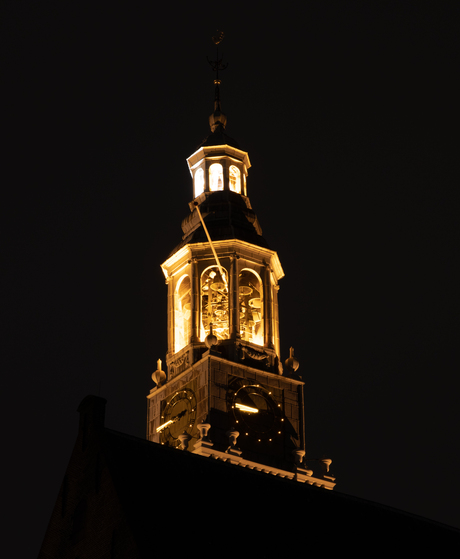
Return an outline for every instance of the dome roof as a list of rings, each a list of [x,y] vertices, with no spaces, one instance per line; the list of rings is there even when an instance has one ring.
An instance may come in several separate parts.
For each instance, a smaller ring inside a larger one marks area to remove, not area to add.
[[[225,133],[224,127],[220,123],[215,129],[197,148],[198,149],[202,147],[220,145],[228,145],[236,148],[241,149],[239,145],[235,140],[231,138]]]
[[[265,248],[269,249],[268,243],[262,236],[262,231],[255,213],[246,203],[244,197],[231,191],[221,191],[210,193],[200,204],[200,210],[209,233],[213,241],[232,239],[238,239]],[[182,221],[183,241],[173,250],[171,255],[187,244],[194,243],[209,242],[196,210],[196,209]]]

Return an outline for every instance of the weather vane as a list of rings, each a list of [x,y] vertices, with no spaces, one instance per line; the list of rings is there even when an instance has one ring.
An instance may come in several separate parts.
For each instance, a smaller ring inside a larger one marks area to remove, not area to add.
[[[216,30],[216,36],[212,37],[213,42],[217,45],[222,41],[224,37],[224,33],[222,31]]]
[[[212,37],[212,40],[216,46],[216,52],[217,50],[216,59],[217,60],[211,61],[207,59],[209,64],[210,64],[213,71],[216,72],[216,76],[214,80],[214,83],[217,87],[221,82],[219,78],[219,70],[224,70],[228,67],[228,63],[224,65],[222,62],[222,57],[220,60],[219,57],[218,46],[222,41],[224,37],[224,32],[217,30],[215,36]]]

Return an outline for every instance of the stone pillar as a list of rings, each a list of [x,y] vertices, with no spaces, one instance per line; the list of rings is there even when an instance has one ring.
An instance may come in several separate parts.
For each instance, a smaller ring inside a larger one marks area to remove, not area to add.
[[[237,439],[240,433],[238,431],[234,430],[230,430],[226,432],[226,434],[229,439],[229,446],[225,452],[228,454],[231,454],[235,456],[241,456],[242,452],[236,445],[237,441]]]
[[[279,285],[277,284],[272,286],[271,290],[273,294],[273,303],[272,301],[273,317],[272,321],[273,333],[274,345],[276,353],[280,358],[280,348],[279,325],[279,314],[278,297]]]
[[[220,161],[223,167],[223,183],[224,181],[223,188],[225,190],[230,190],[229,181],[229,164],[228,160],[223,160],[225,161]]]
[[[227,431],[226,434],[228,436],[230,445],[232,447],[236,446],[237,439],[240,433],[238,431],[234,430],[229,430],[231,431]]]
[[[198,426],[197,427],[200,432],[200,436],[201,440],[204,440],[209,441],[208,436],[208,432],[211,427],[212,426],[208,423],[200,423],[196,425]]]
[[[237,265],[238,259],[235,253],[230,259],[229,297],[229,327],[230,339],[234,340],[238,337],[239,329],[239,296],[238,267]]]
[[[299,467],[303,467],[303,462],[305,454],[305,451],[301,449],[297,449],[293,451],[293,453],[294,457],[296,466]]]
[[[191,336],[190,343],[197,343],[199,340],[200,319],[199,315],[200,307],[200,299],[199,301],[200,293],[199,276],[197,260],[198,259],[194,258],[191,261]]]
[[[269,348],[273,347],[272,341],[273,337],[273,315],[272,311],[273,307],[272,295],[271,276],[270,267],[266,264],[264,264],[263,272],[264,314],[264,346]]]
[[[187,450],[188,448],[189,441],[191,438],[189,434],[184,431],[184,433],[180,435],[179,435],[178,439],[180,440],[181,444],[180,446],[181,450]]]
[[[205,187],[204,191],[207,192],[211,191],[210,190],[209,177],[209,168],[212,161],[210,162],[206,157],[205,159],[205,165],[204,169],[205,177]]]
[[[165,280],[168,287],[167,314],[168,314],[167,321],[168,327],[167,331],[168,337],[168,354],[171,355],[175,352],[174,343],[174,282],[172,277],[169,277]]]

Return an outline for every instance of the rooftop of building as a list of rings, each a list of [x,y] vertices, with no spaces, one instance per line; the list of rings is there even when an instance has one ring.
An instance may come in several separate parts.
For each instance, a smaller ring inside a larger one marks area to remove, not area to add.
[[[236,465],[157,444],[109,429],[104,426],[105,399],[89,395],[80,406],[80,427],[75,447],[39,558],[68,557],[80,546],[79,553],[101,546],[106,531],[105,541],[126,529],[131,535],[128,539],[137,550],[133,557],[148,557],[155,550],[181,552],[216,549],[231,551],[230,555],[267,557],[284,556],[287,550],[296,555],[300,552],[327,552],[338,544],[344,549],[356,551],[407,549],[412,551],[451,549],[451,545],[460,543],[460,531],[416,516],[368,501],[253,470]],[[85,503],[88,525],[87,537],[76,538],[72,522],[81,501]]]

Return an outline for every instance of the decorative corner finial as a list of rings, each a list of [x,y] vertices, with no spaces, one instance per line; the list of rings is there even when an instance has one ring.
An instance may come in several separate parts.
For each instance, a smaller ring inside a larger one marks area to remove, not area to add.
[[[152,379],[156,384],[158,388],[160,386],[165,382],[166,378],[166,374],[162,369],[162,363],[161,359],[157,359],[157,370],[152,373]]]
[[[290,356],[285,362],[285,366],[290,370],[294,372],[296,372],[297,371],[299,367],[299,363],[298,359],[294,356],[294,349],[292,346],[290,349]]]
[[[214,333],[213,332],[213,325],[211,322],[210,327],[210,333],[206,336],[205,340],[205,344],[208,349],[212,349],[212,346],[217,345],[218,341],[218,340]]]

